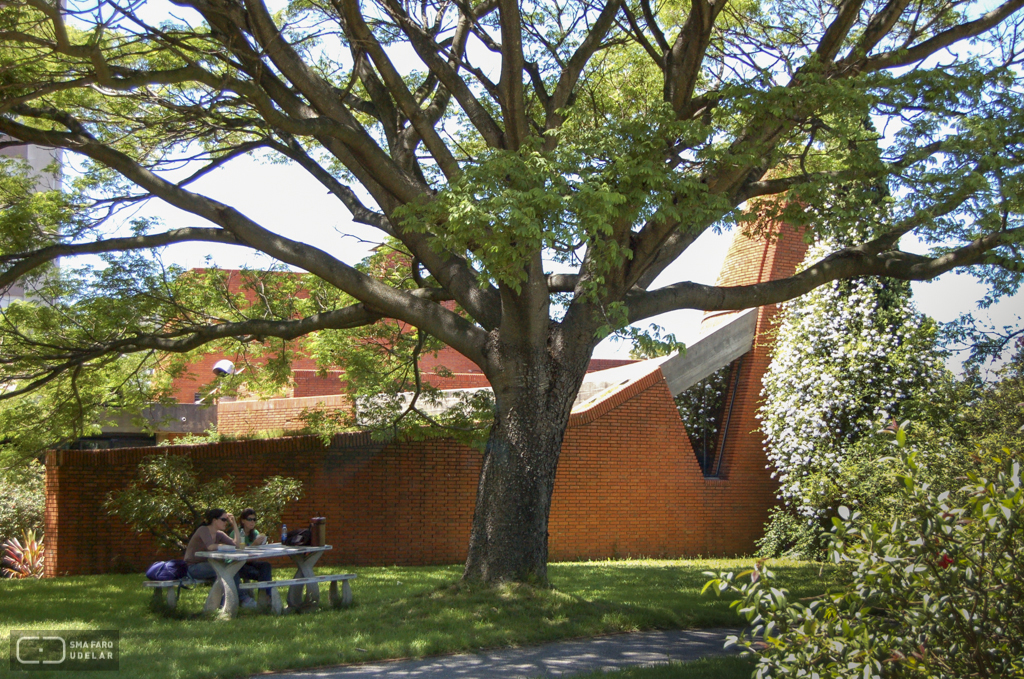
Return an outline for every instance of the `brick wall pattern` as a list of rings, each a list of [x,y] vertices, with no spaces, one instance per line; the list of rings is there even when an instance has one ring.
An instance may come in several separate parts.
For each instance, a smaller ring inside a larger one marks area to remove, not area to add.
[[[722,456],[719,477],[708,482],[717,490],[709,495],[706,510],[719,518],[722,530],[710,537],[708,554],[727,553],[730,545],[738,543],[752,546],[763,534],[763,527],[770,509],[776,504],[777,483],[773,480],[756,414],[761,402],[762,379],[769,365],[773,324],[778,311],[777,304],[759,307],[753,349],[736,362],[724,400],[723,438],[716,454]],[[807,245],[800,230],[782,224],[769,239],[751,238],[738,233],[730,246],[717,282],[721,286],[741,286],[781,279],[792,275],[805,256]],[[709,329],[719,325],[737,312],[718,312],[705,315],[702,329]]]
[[[325,447],[314,437],[254,440],[207,445],[91,451],[51,451],[46,460],[48,575],[77,574],[141,570],[154,560],[175,556],[159,552],[150,536],[137,534],[107,515],[101,504],[108,493],[126,487],[143,457],[154,454],[190,455],[202,479],[232,474],[240,490],[275,474],[301,479],[306,495],[287,509],[285,522],[296,528],[318,513],[328,517],[328,539],[335,547],[321,562],[353,565],[457,563],[465,559],[480,467],[480,453],[446,439],[397,443],[373,442],[367,434],[344,434]],[[731,510],[722,516],[707,511],[708,501],[750,505],[748,485],[704,480],[661,372],[657,369],[592,409],[574,414],[563,445],[550,518],[550,557],[555,560],[614,556],[665,556],[747,553],[752,545],[739,533],[721,535],[724,529],[744,519]],[[273,534],[279,526],[262,527]]]

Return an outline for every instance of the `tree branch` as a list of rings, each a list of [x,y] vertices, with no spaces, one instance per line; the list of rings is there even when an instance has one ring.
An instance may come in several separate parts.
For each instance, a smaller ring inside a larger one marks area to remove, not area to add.
[[[836,17],[826,30],[819,43],[815,52],[823,63],[830,63],[835,57],[849,33],[860,12],[864,0],[845,0],[838,9]]]
[[[664,98],[678,114],[687,107],[699,79],[701,68],[716,18],[726,4],[725,0],[691,0],[690,12],[671,49],[665,52],[665,85]]]
[[[309,156],[298,141],[293,136],[283,133],[286,144],[271,142],[269,146],[283,155],[293,160],[305,169],[343,203],[352,215],[354,221],[377,228],[392,236],[394,232],[386,216],[382,214],[371,210],[362,203],[351,188],[341,183],[318,163]]]
[[[447,90],[452,93],[474,126],[491,148],[504,148],[504,135],[500,127],[487,110],[482,106],[468,86],[458,74],[457,69],[444,60],[440,55],[441,49],[429,34],[410,19],[400,4],[392,0],[383,0],[388,11],[409,39],[418,56],[437,77]]]
[[[483,347],[486,339],[486,333],[465,319],[439,305],[412,296],[406,291],[395,289],[360,272],[316,247],[287,238],[269,231],[233,208],[201,195],[190,192],[163,179],[122,153],[97,142],[82,129],[69,134],[39,130],[0,117],[0,131],[28,142],[44,146],[69,148],[100,162],[166,202],[221,226],[243,244],[266,253],[288,264],[305,269],[386,315],[422,328],[483,367],[484,363]]]
[[[547,130],[557,129],[565,120],[561,112],[568,102],[583,70],[593,55],[600,47],[605,37],[614,24],[615,17],[621,6],[621,0],[608,0],[592,27],[564,67],[559,77],[558,82],[549,99],[545,104],[546,114],[545,126]],[[557,142],[557,137],[549,135],[545,142],[553,147]]]
[[[992,250],[1000,246],[1017,242],[1024,237],[1024,227],[990,234],[941,256],[932,258],[898,251],[878,251],[890,236],[860,246],[844,248],[826,257],[799,273],[784,279],[742,286],[718,287],[687,282],[674,284],[651,292],[631,292],[626,299],[631,323],[663,313],[679,309],[720,310],[739,310],[788,301],[828,282],[862,276],[875,276],[918,281],[930,280],[953,269],[986,262]]]
[[[223,229],[202,228],[193,227],[173,230],[158,234],[121,238],[116,238],[87,243],[54,245],[29,252],[0,256],[0,263],[15,262],[0,274],[0,290],[5,289],[20,278],[42,265],[60,257],[154,248],[176,243],[189,242],[211,242],[243,246],[245,245]]]
[[[372,58],[388,89],[397,102],[403,113],[410,121],[445,175],[451,181],[459,172],[459,167],[453,156],[421,109],[399,73],[364,21],[357,0],[342,0],[341,4],[345,15],[346,23],[359,47],[365,48]]]
[[[366,132],[338,96],[333,86],[315,73],[281,34],[262,0],[246,0],[247,15],[251,20],[257,38],[271,60],[314,105],[317,109],[339,123],[339,127],[349,131],[348,138],[343,141],[350,147],[358,162],[383,186],[404,202],[413,201],[429,189],[412,178],[387,155]]]
[[[1009,0],[978,19],[952,27],[925,41],[906,50],[894,50],[872,57],[868,57],[853,66],[859,71],[872,71],[903,66],[919,62],[941,50],[959,41],[982,34],[1005,20],[1024,6],[1024,0]]]
[[[525,64],[523,49],[522,20],[517,0],[497,0],[501,18],[500,27],[502,44],[501,73],[498,85],[503,119],[505,123],[504,147],[513,150],[518,149],[526,139],[529,129],[527,121],[523,82],[523,72]]]

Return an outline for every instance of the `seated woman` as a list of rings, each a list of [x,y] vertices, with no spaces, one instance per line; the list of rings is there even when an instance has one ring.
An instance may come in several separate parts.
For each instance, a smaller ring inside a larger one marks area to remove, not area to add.
[[[241,533],[245,546],[257,546],[266,544],[267,538],[256,529],[256,511],[252,508],[246,508],[240,513]],[[247,580],[255,580],[261,582],[267,582],[272,580],[272,565],[265,561],[246,561],[239,572],[241,578]],[[234,540],[238,534],[234,528],[228,535]]]
[[[190,539],[185,552],[184,559],[188,565],[188,574],[196,580],[207,580],[216,578],[216,571],[206,559],[196,556],[197,551],[215,551],[220,544],[233,545],[238,548],[243,548],[244,544],[242,538],[233,539],[226,533],[229,523],[235,535],[239,535],[238,527],[234,517],[223,509],[215,508],[205,512],[204,522],[196,530]],[[239,604],[246,608],[255,608],[256,602],[247,592],[239,592]],[[240,583],[241,577],[237,573],[234,577],[236,589]]]

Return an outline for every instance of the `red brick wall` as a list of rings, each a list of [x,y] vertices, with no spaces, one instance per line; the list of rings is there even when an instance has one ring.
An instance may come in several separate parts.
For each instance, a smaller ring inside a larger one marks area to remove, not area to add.
[[[755,346],[734,365],[734,374],[724,400],[728,424],[725,428],[724,444],[718,452],[722,457],[720,478],[716,480],[709,479],[704,508],[709,524],[717,528],[709,534],[709,554],[728,552],[734,544],[747,544],[752,549],[756,540],[761,537],[769,509],[776,504],[777,483],[772,479],[756,414],[761,402],[762,379],[770,362],[772,324],[777,313],[776,304],[758,309]],[[727,286],[747,285],[791,276],[805,255],[807,248],[802,231],[783,225],[773,238],[753,238],[740,233],[736,234],[728,252],[718,279],[718,285]],[[704,324],[717,325],[736,312],[707,314]]]
[[[303,429],[305,424],[300,418],[303,411],[324,408],[328,410],[344,409],[350,411],[350,404],[346,395],[330,395],[313,397],[272,399],[259,401],[221,401],[217,406],[217,429],[220,434],[239,436],[250,436],[260,432],[273,431],[289,432]]]
[[[232,474],[240,487],[257,484],[270,475],[294,476],[303,482],[306,496],[288,509],[284,520],[291,526],[303,525],[315,513],[328,517],[328,537],[335,548],[322,562],[357,565],[457,563],[465,559],[480,467],[480,453],[447,440],[392,444],[373,443],[366,434],[339,435],[327,449],[313,436],[195,446],[101,451],[58,451],[47,455],[47,575],[140,570],[161,556],[148,536],[133,533],[102,510],[104,496],[127,485],[143,456],[155,454],[189,454],[205,479]],[[550,524],[551,559],[595,558],[630,555],[670,556],[750,552],[752,531],[721,535],[722,526],[752,522],[750,494],[751,484],[707,482],[702,476],[661,373],[657,370],[590,410],[573,416],[564,444],[553,496]],[[725,518],[707,510],[708,499],[728,505]]]

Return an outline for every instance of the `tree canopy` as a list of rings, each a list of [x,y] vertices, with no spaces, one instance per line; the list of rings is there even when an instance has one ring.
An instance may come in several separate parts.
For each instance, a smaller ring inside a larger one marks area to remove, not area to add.
[[[110,357],[186,351],[223,338],[289,339],[393,317],[449,345],[479,365],[495,389],[495,418],[484,460],[466,575],[487,580],[545,577],[547,512],[562,436],[591,351],[607,333],[674,309],[738,309],[784,301],[830,281],[868,275],[921,281],[966,266],[1003,294],[1020,283],[1022,113],[1020,79],[1022,0],[991,3],[968,0],[734,0],[565,2],[346,0],[174,0],[172,13],[156,17],[144,0],[28,0],[0,5],[0,132],[13,142],[65,149],[85,169],[63,204],[62,228],[25,228],[5,222],[0,238],[0,287],[42,275],[58,257],[67,269],[78,255],[104,255],[105,267],[84,271],[64,297],[62,330],[45,338],[5,319],[0,378],[8,397],[107,365]],[[339,210],[401,243],[412,257],[415,286],[399,287],[328,254],[319,246],[332,232],[305,243],[270,231],[243,205],[229,205],[194,190],[195,180],[248,153],[301,167],[337,199]],[[266,304],[263,313],[179,314],[174,277],[153,262],[151,251],[180,242],[236,244],[305,271],[341,293],[297,316],[295,307]],[[747,201],[771,196],[779,218],[845,244],[788,279],[726,289],[658,277],[704,232],[734,226],[756,232]],[[196,225],[172,230],[146,219],[124,224],[124,210],[149,200],[163,201],[197,217]],[[908,234],[927,244],[924,254],[899,249]]]

